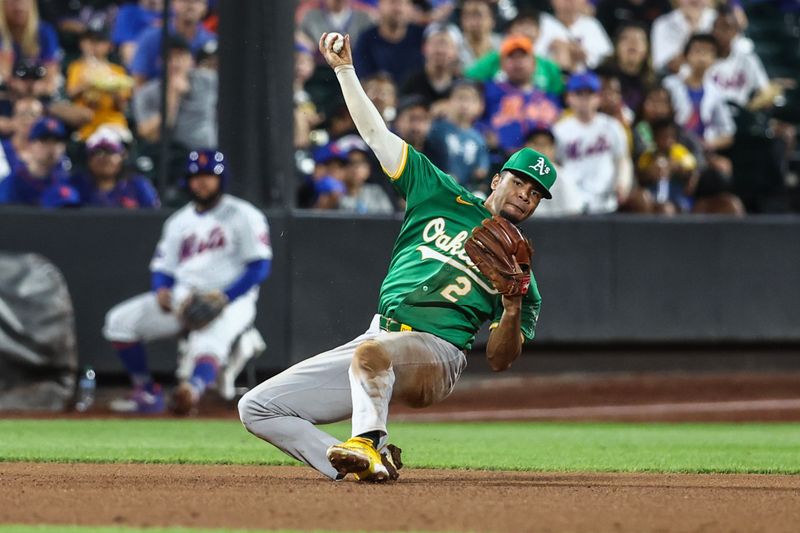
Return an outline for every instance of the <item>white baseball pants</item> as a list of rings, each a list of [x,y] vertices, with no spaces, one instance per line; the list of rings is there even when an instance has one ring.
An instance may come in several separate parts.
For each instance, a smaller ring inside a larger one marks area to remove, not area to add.
[[[163,311],[158,304],[154,293],[149,292],[138,295],[115,306],[107,313],[103,333],[105,338],[112,342],[146,342],[154,340],[175,337],[181,332],[182,328],[176,314]],[[256,314],[256,297],[254,293],[248,293],[236,299],[228,305],[218,317],[204,328],[190,332],[187,338],[187,349],[186,356],[193,360],[200,356],[207,355],[215,356],[221,365],[225,365],[233,343],[253,322]]]
[[[367,332],[348,343],[305,360],[264,382],[246,394],[238,404],[240,417],[247,430],[332,479],[336,479],[337,473],[327,460],[326,452],[329,446],[340,441],[314,426],[342,420],[352,416],[352,436],[378,430],[384,434],[380,447],[387,443],[387,424],[389,402],[393,399],[414,407],[424,407],[444,399],[450,394],[466,364],[465,354],[455,346],[431,334],[419,332],[385,332],[379,328],[379,316],[375,315]]]

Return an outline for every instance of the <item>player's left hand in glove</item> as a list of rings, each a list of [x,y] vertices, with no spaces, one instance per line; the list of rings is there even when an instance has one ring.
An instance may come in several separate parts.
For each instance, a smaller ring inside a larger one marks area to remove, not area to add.
[[[188,297],[181,307],[179,314],[180,320],[184,328],[190,331],[200,329],[206,326],[220,315],[225,307],[228,303],[228,299],[226,295],[220,291],[213,291],[204,293],[194,293]]]
[[[482,274],[490,280],[498,292],[505,296],[520,296],[527,293],[530,283],[530,268],[533,250],[528,240],[517,227],[503,217],[495,215],[482,221],[482,225],[473,229],[472,235],[465,243],[464,247],[469,257]]]

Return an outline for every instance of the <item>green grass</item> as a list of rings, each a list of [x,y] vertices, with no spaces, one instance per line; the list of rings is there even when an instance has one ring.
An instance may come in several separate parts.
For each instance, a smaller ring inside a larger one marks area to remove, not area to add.
[[[404,461],[411,467],[543,471],[699,472],[744,473],[800,473],[800,424],[780,423],[743,424],[523,423],[459,423],[437,424],[395,423],[390,426],[392,440],[404,449]],[[0,461],[101,462],[222,464],[297,464],[276,449],[247,433],[237,421],[203,420],[174,421],[168,420],[0,420]],[[346,437],[349,431],[348,424],[335,424],[326,428],[338,438]]]

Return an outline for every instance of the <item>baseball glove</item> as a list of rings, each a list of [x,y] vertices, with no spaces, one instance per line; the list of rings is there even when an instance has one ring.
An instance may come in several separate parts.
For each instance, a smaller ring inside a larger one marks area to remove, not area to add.
[[[482,221],[482,225],[473,229],[472,235],[465,243],[464,247],[469,257],[482,274],[490,280],[498,292],[505,296],[517,296],[526,294],[530,284],[530,268],[533,250],[529,242],[517,227],[504,218],[496,215]]]
[[[219,316],[228,302],[227,297],[220,291],[213,291],[204,293],[194,293],[188,297],[181,307],[178,315],[184,328],[191,331],[203,328]]]

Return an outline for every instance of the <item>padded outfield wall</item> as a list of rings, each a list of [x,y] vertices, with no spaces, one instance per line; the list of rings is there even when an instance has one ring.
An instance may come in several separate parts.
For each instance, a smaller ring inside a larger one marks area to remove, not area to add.
[[[680,345],[715,345],[721,343],[800,344],[800,217],[753,217],[745,219],[709,219],[697,218],[658,219],[635,217],[532,219],[523,226],[535,245],[534,271],[544,299],[537,340],[547,346]],[[401,220],[391,217],[354,219],[325,213],[268,211],[275,254],[273,273],[263,286],[257,325],[269,344],[268,353],[257,365],[261,370],[275,370],[346,341],[365,330],[376,307],[378,291]],[[97,210],[51,212],[6,208],[0,211],[0,251],[35,252],[47,257],[64,273],[75,306],[80,361],[104,371],[122,370],[100,333],[105,313],[115,303],[149,288],[148,263],[168,211],[140,212]],[[154,349],[153,368],[164,371],[174,368],[173,347],[163,343]]]

